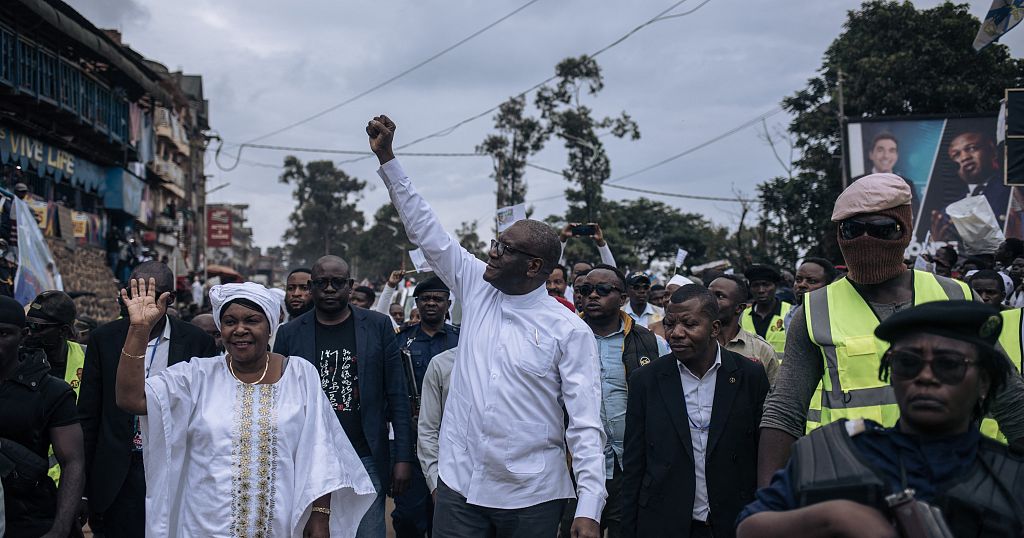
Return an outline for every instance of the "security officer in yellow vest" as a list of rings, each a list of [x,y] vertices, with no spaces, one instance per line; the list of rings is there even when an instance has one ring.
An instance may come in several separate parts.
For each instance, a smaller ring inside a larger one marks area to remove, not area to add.
[[[1003,310],[1000,314],[1003,320],[1002,330],[999,336],[998,345],[1007,356],[1019,373],[1022,366],[1022,354],[1024,354],[1024,317],[1022,313],[1024,309],[1018,308]],[[1006,437],[1000,432],[998,423],[991,418],[985,418],[981,425],[982,433],[1001,442],[1006,442]]]
[[[790,303],[781,300],[776,297],[777,287],[782,275],[774,268],[764,265],[754,265],[744,272],[753,298],[753,305],[744,311],[740,320],[741,328],[764,338],[780,354],[784,353],[786,338],[784,319],[792,307]]]
[[[901,415],[896,427],[886,428],[869,420],[839,420],[812,432],[794,445],[792,459],[739,515],[738,537],[817,536],[824,530],[834,536],[893,536],[1020,537],[1024,531],[1024,456],[980,434],[977,422],[1010,372],[1010,365],[995,345],[1002,321],[998,310],[990,305],[967,301],[939,301],[897,312],[879,325],[874,335],[891,345],[876,375],[891,382]],[[909,534],[904,514],[920,517],[940,533]]]
[[[71,340],[75,335],[74,325],[77,314],[76,304],[66,293],[56,290],[49,290],[41,293],[29,305],[26,315],[26,324],[28,333],[22,344],[22,348],[35,348],[42,349],[50,366],[50,375],[66,381],[74,391],[77,401],[84,363],[85,347]],[[60,471],[51,447],[49,476],[59,483]]]
[[[904,179],[892,174],[872,174],[856,180],[837,199],[831,220],[837,224],[837,239],[849,271],[847,277],[806,295],[801,309],[794,315],[788,332],[784,359],[771,394],[767,398],[762,418],[758,460],[758,485],[767,485],[773,473],[787,462],[792,444],[807,431],[843,418],[868,418],[890,428],[900,415],[891,386],[878,380],[878,367],[889,345],[873,336],[877,326],[895,312],[928,302],[972,298],[968,285],[926,272],[909,270],[904,263],[904,251],[911,241],[912,227],[911,192]],[[993,395],[991,412],[1004,434],[1024,447],[1024,382],[1019,375],[1010,375],[1003,390]]]

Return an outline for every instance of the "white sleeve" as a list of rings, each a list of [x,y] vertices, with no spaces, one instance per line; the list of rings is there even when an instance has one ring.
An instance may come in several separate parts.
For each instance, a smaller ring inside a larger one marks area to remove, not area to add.
[[[560,256],[558,264],[564,266],[565,266],[566,262],[564,253],[566,247],[567,241],[560,241]]]
[[[377,301],[373,306],[372,310],[388,315],[390,315],[389,309],[393,298],[398,288],[393,288],[386,284],[378,296]]]
[[[559,375],[562,380],[561,388],[563,401],[569,418],[569,423],[565,434],[566,444],[572,456],[572,468],[576,476],[577,490],[577,502],[576,517],[586,517],[599,521],[606,500],[604,447],[606,438],[600,416],[601,386],[600,366],[596,341],[591,332],[577,329],[572,331],[563,343],[562,356],[559,362]]]
[[[612,254],[609,246],[606,240],[604,246],[598,246],[598,250],[600,255],[601,263],[612,266],[613,267],[617,267],[616,262]]]
[[[411,242],[422,250],[425,258],[438,277],[451,288],[457,297],[462,297],[465,304],[466,298],[473,296],[472,289],[482,283],[482,277],[486,264],[464,249],[455,238],[445,231],[437,216],[430,206],[416,190],[398,160],[393,159],[379,168],[378,173],[383,180],[388,190],[392,201],[405,227],[407,235]]]

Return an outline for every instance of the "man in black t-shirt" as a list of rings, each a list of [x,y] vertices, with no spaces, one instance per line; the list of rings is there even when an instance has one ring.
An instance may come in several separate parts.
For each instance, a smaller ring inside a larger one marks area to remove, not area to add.
[[[347,263],[337,256],[324,256],[311,269],[310,290],[315,309],[298,317],[281,328],[276,337],[274,352],[304,358],[312,363],[320,373],[321,385],[345,432],[362,461],[379,496],[363,517],[357,532],[358,538],[385,538],[384,494],[401,495],[409,485],[414,458],[411,413],[404,370],[391,320],[388,316],[350,304],[353,284]],[[388,419],[394,428],[394,457],[392,466],[388,438]]]
[[[79,425],[74,393],[67,383],[50,375],[45,353],[36,349],[19,350],[25,331],[25,316],[21,306],[12,298],[0,296],[0,474],[3,484],[7,538],[36,537],[49,533],[56,536],[67,536],[71,533],[79,534],[81,525],[74,518],[84,486],[84,465],[82,431]],[[59,489],[46,473],[48,465],[48,449],[51,444],[62,471]]]

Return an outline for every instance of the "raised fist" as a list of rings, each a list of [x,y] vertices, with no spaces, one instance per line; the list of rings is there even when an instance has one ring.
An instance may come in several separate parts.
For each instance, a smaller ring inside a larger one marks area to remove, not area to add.
[[[368,124],[366,128],[366,132],[369,138],[370,147],[373,152],[379,158],[381,165],[394,158],[392,145],[396,124],[384,114],[373,118]]]

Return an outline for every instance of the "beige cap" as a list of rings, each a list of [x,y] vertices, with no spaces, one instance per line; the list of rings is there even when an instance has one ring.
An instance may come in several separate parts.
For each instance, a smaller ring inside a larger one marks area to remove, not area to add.
[[[910,187],[904,179],[894,174],[886,173],[877,173],[868,175],[856,180],[840,194],[835,203],[834,209],[831,220],[837,222],[847,219],[855,215],[874,213],[897,207],[911,204],[912,193]]]

